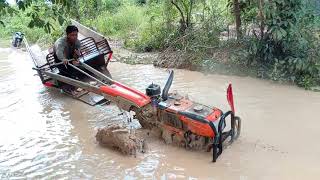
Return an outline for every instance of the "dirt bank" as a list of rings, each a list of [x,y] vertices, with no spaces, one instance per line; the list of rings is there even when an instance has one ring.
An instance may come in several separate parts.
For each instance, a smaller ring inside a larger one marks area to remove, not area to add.
[[[109,39],[110,46],[111,46],[114,52],[113,61],[115,61],[133,65],[136,64],[152,64],[156,67],[165,68],[186,69],[189,70],[202,72],[206,74],[216,74],[231,75],[242,76],[259,77],[258,68],[253,66],[248,67],[245,60],[237,60],[236,56],[239,52],[239,48],[235,45],[232,47],[216,48],[208,50],[207,54],[197,53],[192,53],[184,51],[178,51],[170,49],[167,49],[161,52],[145,52],[143,53],[139,52],[135,52],[129,49],[126,49],[121,41],[113,39]]]

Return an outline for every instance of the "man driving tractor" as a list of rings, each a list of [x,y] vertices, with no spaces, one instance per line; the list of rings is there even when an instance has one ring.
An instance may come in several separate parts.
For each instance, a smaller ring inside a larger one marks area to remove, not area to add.
[[[56,65],[59,70],[61,76],[62,75],[70,78],[77,79],[79,75],[79,73],[75,69],[68,65],[71,63],[74,65],[78,65],[79,63],[80,62],[76,59],[80,56],[80,47],[81,45],[79,40],[78,39],[78,29],[76,26],[70,25],[66,27],[66,36],[59,38],[54,44],[53,50],[54,54],[55,63],[59,63],[63,62],[63,64]],[[75,89],[72,85],[67,86],[63,83],[62,82],[63,90],[64,90],[73,95],[74,95],[74,89]],[[70,61],[69,62],[70,59],[75,59]]]

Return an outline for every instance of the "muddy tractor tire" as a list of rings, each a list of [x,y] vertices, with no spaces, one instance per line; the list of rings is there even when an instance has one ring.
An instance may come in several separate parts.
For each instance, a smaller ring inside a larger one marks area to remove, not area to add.
[[[233,135],[232,139],[235,140],[237,140],[239,137],[241,133],[241,118],[237,116],[235,116],[234,119],[234,127],[232,127],[233,129]]]

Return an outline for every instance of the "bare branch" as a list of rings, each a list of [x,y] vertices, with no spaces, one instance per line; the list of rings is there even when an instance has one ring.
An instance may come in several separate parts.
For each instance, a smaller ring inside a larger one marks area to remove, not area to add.
[[[180,14],[182,18],[183,23],[186,24],[186,22],[183,12],[179,6],[173,1],[175,0],[172,0],[171,3],[176,7]]]

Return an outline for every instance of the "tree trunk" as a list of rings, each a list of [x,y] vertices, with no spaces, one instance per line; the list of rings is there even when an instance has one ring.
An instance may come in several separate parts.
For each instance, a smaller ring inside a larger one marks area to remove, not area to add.
[[[263,10],[264,4],[264,0],[259,0],[259,11],[260,27],[260,39],[262,40],[264,37],[265,23]]]
[[[188,27],[192,26],[191,25],[192,12],[194,0],[190,0],[189,3],[190,1],[189,6],[189,11],[186,13],[188,13],[187,26]]]
[[[234,13],[236,24],[236,29],[237,39],[240,39],[241,37],[241,20],[240,5],[239,0],[233,0]]]
[[[182,10],[175,1],[172,0],[171,2],[174,6],[175,7],[176,7],[179,12],[181,16],[180,23],[180,31],[183,35],[184,34],[187,27],[187,23],[183,12]]]
[[[73,3],[75,3],[75,8],[76,6],[75,12],[76,10],[76,20],[79,22],[81,19],[80,20],[81,16],[80,18],[80,11],[79,13],[80,9],[80,6],[78,1],[77,0]]]

